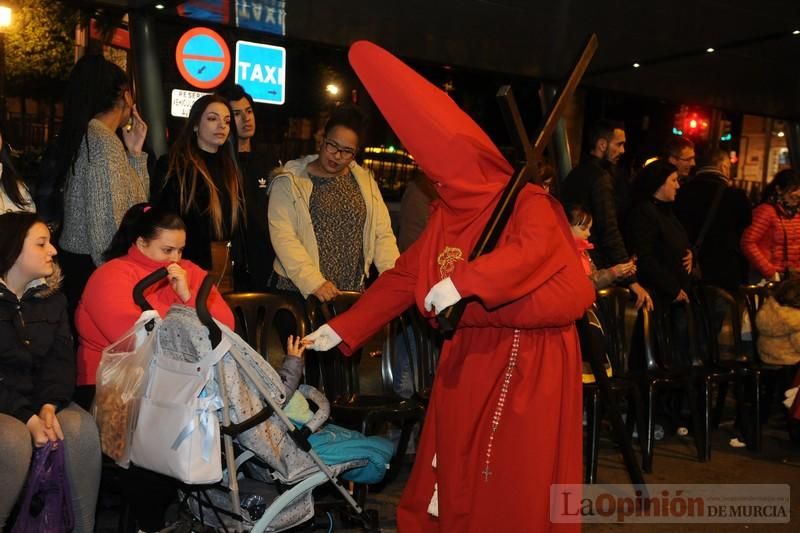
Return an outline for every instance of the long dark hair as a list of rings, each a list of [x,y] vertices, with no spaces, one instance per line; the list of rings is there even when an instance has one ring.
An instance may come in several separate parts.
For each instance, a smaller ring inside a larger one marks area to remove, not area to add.
[[[151,240],[157,237],[162,230],[181,230],[186,231],[185,223],[179,215],[153,207],[146,203],[140,203],[130,207],[123,217],[122,221],[109,246],[103,253],[103,260],[108,261],[126,255],[129,249],[136,241],[140,237],[146,240]]]
[[[17,260],[22,251],[25,239],[31,227],[38,223],[44,223],[35,213],[21,212],[12,212],[0,215],[0,276],[5,277]]]
[[[64,119],[57,139],[59,151],[59,172],[63,180],[67,172],[73,168],[82,144],[89,154],[89,146],[85,140],[90,120],[100,113],[111,110],[117,103],[125,91],[130,89],[131,85],[128,75],[118,66],[99,55],[85,55],[75,64],[69,76],[64,97]]]
[[[2,165],[2,174],[0,174],[0,184],[8,197],[18,208],[24,208],[30,205],[30,201],[25,199],[21,191],[23,187],[27,188],[22,177],[17,171],[12,161],[9,146],[3,137],[0,147],[0,162]]]
[[[165,185],[172,179],[176,179],[178,183],[180,213],[186,213],[195,200],[200,180],[204,183],[209,192],[209,211],[215,236],[221,238],[225,227],[219,193],[208,168],[202,156],[202,151],[197,144],[195,132],[206,109],[213,103],[224,104],[229,110],[232,124],[230,133],[223,146],[219,148],[223,172],[222,181],[228,189],[231,202],[231,217],[230,230],[237,226],[244,207],[244,197],[241,185],[241,178],[236,156],[236,150],[233,140],[236,136],[232,110],[228,100],[217,95],[205,95],[196,101],[191,108],[188,118],[170,151],[169,162]]]
[[[779,203],[783,194],[789,191],[800,187],[800,175],[792,169],[784,169],[775,174],[774,178],[765,189],[762,196],[763,202],[775,205]]]

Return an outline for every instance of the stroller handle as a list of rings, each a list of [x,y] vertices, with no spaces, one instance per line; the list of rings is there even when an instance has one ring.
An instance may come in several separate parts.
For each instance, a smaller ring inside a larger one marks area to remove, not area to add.
[[[208,309],[208,299],[214,280],[210,274],[207,274],[203,281],[198,293],[196,300],[196,309],[197,315],[201,323],[209,329],[209,338],[212,344],[212,348],[216,348],[222,340],[222,333],[220,329],[213,319]]]
[[[152,310],[152,308],[144,296],[144,290],[167,276],[168,272],[166,268],[162,267],[153,272],[138,282],[133,289],[133,298],[135,302],[143,312]]]

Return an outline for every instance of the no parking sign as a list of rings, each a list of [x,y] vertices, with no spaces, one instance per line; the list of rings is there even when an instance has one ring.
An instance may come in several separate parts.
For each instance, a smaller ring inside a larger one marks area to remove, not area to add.
[[[186,81],[193,86],[200,89],[211,89],[216,87],[224,81],[230,69],[231,63],[231,54],[225,41],[219,34],[208,28],[199,27],[191,29],[184,34],[179,41],[176,50],[176,63],[181,74]]]

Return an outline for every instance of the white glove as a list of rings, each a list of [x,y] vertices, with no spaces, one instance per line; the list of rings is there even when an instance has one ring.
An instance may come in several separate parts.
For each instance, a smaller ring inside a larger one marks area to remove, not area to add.
[[[433,308],[436,314],[456,303],[461,300],[461,296],[449,276],[434,285],[427,294],[424,300],[424,306],[427,312]]]
[[[319,351],[327,351],[337,346],[343,340],[329,325],[325,324],[316,330],[302,339],[304,341],[310,341],[313,343],[309,345],[308,344],[307,349]]]

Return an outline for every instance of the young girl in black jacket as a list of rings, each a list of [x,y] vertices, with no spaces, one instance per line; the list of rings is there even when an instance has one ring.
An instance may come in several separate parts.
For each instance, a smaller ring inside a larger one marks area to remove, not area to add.
[[[57,252],[50,242],[50,233],[46,225],[33,213],[10,213],[0,215],[0,471],[2,478],[0,485],[0,530],[4,527],[9,514],[23,488],[34,447],[42,447],[48,442],[64,442],[66,446],[66,467],[72,491],[76,532],[93,532],[95,507],[99,483],[101,454],[97,429],[91,416],[70,401],[75,384],[75,359],[68,319],[66,299],[59,291],[61,275],[53,259]]]

